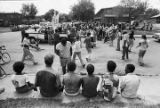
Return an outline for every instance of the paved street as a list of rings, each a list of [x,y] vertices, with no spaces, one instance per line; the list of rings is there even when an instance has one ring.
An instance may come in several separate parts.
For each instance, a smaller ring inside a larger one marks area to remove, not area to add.
[[[118,67],[117,66],[116,72],[123,73],[124,71],[124,66],[128,63],[133,63],[136,67],[135,73],[137,74],[146,75],[154,75],[152,76],[141,76],[141,83],[140,88],[138,92],[141,95],[145,96],[146,99],[149,99],[155,102],[160,102],[160,94],[159,96],[160,88],[159,84],[160,80],[160,76],[153,76],[159,74],[160,74],[160,57],[159,59],[160,51],[160,43],[155,42],[152,38],[149,38],[150,42],[149,44],[149,48],[145,56],[144,60],[146,65],[143,67],[138,66],[137,62],[138,54],[138,49],[135,48],[136,44],[137,45],[140,38],[136,38],[135,45],[133,49],[133,52],[130,53],[128,61],[122,61],[121,58],[121,52],[117,52],[115,49],[116,44],[116,40],[114,43],[114,47],[110,47],[108,43],[103,44],[105,43],[98,41],[97,43],[97,47],[93,49],[93,59],[91,62],[95,67],[95,73],[104,73],[106,70],[106,62],[109,60],[113,60],[117,63]],[[11,56],[12,61],[8,64],[2,66],[5,70],[7,74],[13,74],[12,66],[15,61],[20,60],[21,60],[22,56],[22,51],[21,42],[20,44],[21,37],[20,32],[10,32],[8,33],[1,33],[0,36],[0,45],[5,45],[7,49]],[[43,67],[44,63],[43,62],[43,58],[46,53],[54,53],[54,46],[45,44],[41,44],[40,47],[46,50],[43,50],[38,52],[33,49],[31,50],[36,60],[37,62],[38,60],[38,65],[34,66],[30,62],[26,62],[25,61],[26,65],[24,72],[28,74],[35,74],[39,69]],[[61,72],[61,70],[59,62],[59,58],[56,56],[53,67],[59,72]],[[8,76],[6,79],[0,80],[0,85],[5,86],[7,88],[11,90],[8,84],[10,82],[5,82],[7,81],[5,80],[10,81]],[[83,72],[87,72],[82,68],[80,63],[78,59],[77,62],[77,68],[76,73]],[[82,57],[86,64],[85,57],[87,53],[83,44]]]

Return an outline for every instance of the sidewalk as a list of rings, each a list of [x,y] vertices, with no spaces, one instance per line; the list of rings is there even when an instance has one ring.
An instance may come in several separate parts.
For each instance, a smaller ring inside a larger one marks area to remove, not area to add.
[[[138,91],[138,95],[148,103],[149,102],[153,104],[160,104],[160,93],[159,95],[160,87],[159,85],[160,79],[159,75],[158,77],[149,77],[151,78],[145,77],[140,77],[141,81],[139,90]],[[17,94],[15,91],[15,89],[12,83],[11,82],[11,77],[10,75],[5,78],[0,80],[0,85],[4,85],[1,87],[5,87],[5,92],[0,95],[0,100],[15,99],[21,99],[28,98],[26,99],[33,98],[37,99],[42,98],[44,98],[38,93],[40,92],[33,91],[28,93],[22,94]],[[78,102],[82,102],[80,101],[85,100],[85,98],[81,96],[78,96],[73,99],[67,99],[69,98],[63,95],[55,97],[57,98],[61,98],[62,99],[62,103]],[[28,74],[29,77],[29,81],[32,83],[34,83],[35,78],[35,74]],[[120,96],[117,101],[122,101]],[[101,100],[103,100],[102,98]]]

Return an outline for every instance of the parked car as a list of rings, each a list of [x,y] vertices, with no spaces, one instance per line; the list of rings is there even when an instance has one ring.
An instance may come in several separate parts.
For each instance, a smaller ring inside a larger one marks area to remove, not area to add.
[[[155,34],[151,37],[153,38],[159,41],[160,41],[160,33],[153,33]]]

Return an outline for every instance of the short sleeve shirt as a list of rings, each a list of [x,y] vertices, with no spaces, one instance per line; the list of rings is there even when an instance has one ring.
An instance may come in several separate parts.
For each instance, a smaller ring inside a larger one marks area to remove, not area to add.
[[[70,53],[71,43],[68,41],[67,40],[66,46],[64,46],[60,43],[59,42],[56,46],[56,49],[59,50],[60,54],[61,57],[65,58],[69,58],[71,54]]]
[[[81,41],[76,41],[73,47],[74,52],[81,52]]]
[[[26,85],[26,82],[28,82],[28,76],[26,75],[13,75],[11,78],[11,79],[14,83],[14,86],[17,87],[21,87]]]

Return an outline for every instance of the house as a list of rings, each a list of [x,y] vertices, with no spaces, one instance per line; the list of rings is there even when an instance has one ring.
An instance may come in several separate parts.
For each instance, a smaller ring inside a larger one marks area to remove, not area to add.
[[[4,26],[17,25],[21,23],[22,15],[18,13],[14,12],[12,13],[0,13],[0,26]]]
[[[156,23],[160,23],[160,14],[153,16],[149,19],[153,21],[152,22]]]
[[[117,24],[119,22],[129,22],[129,15],[127,14],[122,14],[122,12],[120,11],[122,11],[120,7],[116,6],[115,7],[105,8],[100,9],[100,12],[99,10],[95,16],[94,20],[102,23],[109,24]]]

